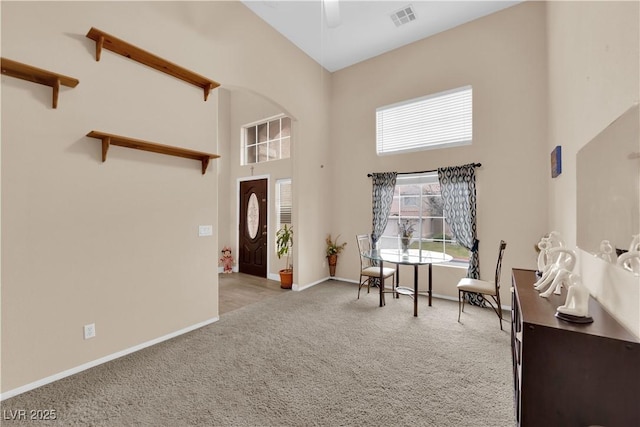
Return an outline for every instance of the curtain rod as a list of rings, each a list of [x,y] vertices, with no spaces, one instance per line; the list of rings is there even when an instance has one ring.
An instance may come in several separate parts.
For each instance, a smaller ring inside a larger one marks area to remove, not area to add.
[[[421,174],[428,173],[437,172],[437,169],[435,170],[418,171],[414,172],[398,172],[398,175],[419,174]],[[480,167],[483,165],[480,163],[472,163],[471,165],[475,167]],[[374,176],[370,173],[366,176],[370,177]]]

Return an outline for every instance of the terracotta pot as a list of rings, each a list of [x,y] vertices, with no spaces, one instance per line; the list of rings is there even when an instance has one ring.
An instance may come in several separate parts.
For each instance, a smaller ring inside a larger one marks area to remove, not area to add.
[[[327,256],[328,263],[330,271],[330,275],[331,277],[335,276],[336,267],[337,263],[338,255],[334,254],[335,255],[331,255]]]
[[[281,288],[286,289],[290,289],[292,288],[293,276],[293,271],[289,269],[284,269],[279,271],[281,284]]]

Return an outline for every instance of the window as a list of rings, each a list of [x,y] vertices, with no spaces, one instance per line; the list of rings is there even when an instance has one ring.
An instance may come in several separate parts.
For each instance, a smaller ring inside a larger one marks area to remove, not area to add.
[[[291,118],[284,116],[279,116],[257,123],[243,127],[243,149],[242,164],[246,165],[288,158],[290,157],[291,137]]]
[[[412,226],[413,233],[410,245],[410,249],[432,250],[447,253],[453,257],[452,262],[469,263],[469,251],[457,243],[453,237],[444,217],[442,197],[437,172],[432,172],[426,174],[404,175],[397,177],[393,203],[386,228],[379,242],[379,248],[400,248],[400,230],[402,226]]]
[[[291,179],[282,179],[277,181],[276,182],[276,205],[277,225],[276,229],[279,230],[284,224],[291,225],[292,221],[292,202]]]
[[[376,112],[376,147],[378,155],[415,151],[472,144],[472,86],[466,86],[378,108]]]

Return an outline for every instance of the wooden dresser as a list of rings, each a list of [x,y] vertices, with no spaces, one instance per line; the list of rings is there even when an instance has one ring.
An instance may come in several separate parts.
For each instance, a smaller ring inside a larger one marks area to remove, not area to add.
[[[566,289],[560,296],[554,295],[547,299],[540,297],[538,291],[532,288],[537,279],[533,270],[512,269],[512,325],[511,333],[516,421],[518,426],[608,426],[640,426],[640,341],[609,315],[597,301],[590,297],[589,313],[595,322],[585,325],[569,323],[555,318],[556,308],[566,302]]]

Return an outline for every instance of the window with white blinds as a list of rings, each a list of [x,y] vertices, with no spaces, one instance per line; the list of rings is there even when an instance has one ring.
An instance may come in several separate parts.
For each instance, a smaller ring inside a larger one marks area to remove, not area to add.
[[[277,220],[277,229],[279,229],[285,224],[291,225],[292,221],[292,202],[291,179],[282,179],[277,181],[276,182],[276,198]]]
[[[470,85],[382,107],[376,108],[376,146],[378,155],[391,154],[402,152],[441,148],[472,144],[472,89]]]

